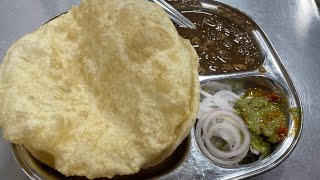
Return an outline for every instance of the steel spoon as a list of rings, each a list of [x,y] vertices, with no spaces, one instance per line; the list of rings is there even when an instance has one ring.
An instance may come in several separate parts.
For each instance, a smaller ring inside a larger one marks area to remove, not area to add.
[[[194,29],[196,29],[196,26],[188,19],[184,16],[178,11],[164,0],[151,0],[154,2],[160,5],[168,14],[172,20],[180,26],[189,28]]]

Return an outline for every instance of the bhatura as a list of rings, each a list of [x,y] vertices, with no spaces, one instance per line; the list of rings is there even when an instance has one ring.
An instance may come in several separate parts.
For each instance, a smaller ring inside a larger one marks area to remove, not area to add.
[[[0,69],[0,125],[3,129],[3,137],[13,143],[24,145],[35,158],[67,176],[85,176],[89,178],[106,177],[110,178],[116,175],[124,175],[136,173],[142,168],[146,168],[156,165],[168,157],[187,136],[195,121],[199,103],[198,56],[189,41],[179,36],[172,22],[160,6],[146,0],[84,0],[79,7],[73,6],[69,12],[51,21],[18,40],[7,52]]]

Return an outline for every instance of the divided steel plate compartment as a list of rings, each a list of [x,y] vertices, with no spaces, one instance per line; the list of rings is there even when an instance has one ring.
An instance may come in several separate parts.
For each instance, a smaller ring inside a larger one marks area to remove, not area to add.
[[[164,179],[240,179],[245,178],[259,174],[274,168],[287,158],[296,145],[301,134],[303,120],[300,112],[300,121],[296,122],[291,115],[287,112],[288,135],[283,141],[279,143],[274,151],[267,157],[250,164],[226,167],[217,164],[210,160],[200,149],[195,139],[195,128],[192,129],[190,135],[167,160],[153,168],[142,170],[138,174],[127,176],[118,176],[112,179],[130,179],[134,178],[141,179],[151,178]],[[260,48],[264,58],[264,62],[259,68],[250,71],[213,75],[199,76],[201,85],[207,82],[213,81],[226,82],[232,82],[240,84],[242,88],[238,88],[238,93],[243,93],[248,87],[266,87],[285,96],[288,100],[287,106],[296,108],[302,112],[302,108],[296,91],[293,84],[276,51],[260,27],[247,16],[243,13],[236,9],[219,2],[206,0],[201,0],[201,7],[195,7],[232,20],[234,14],[240,15],[240,19],[250,22],[251,26],[249,34],[256,41]],[[42,164],[32,157],[23,146],[12,144],[11,149],[17,163],[27,176],[31,179],[64,179],[67,178],[54,170]],[[68,177],[71,179],[86,179],[82,177]]]

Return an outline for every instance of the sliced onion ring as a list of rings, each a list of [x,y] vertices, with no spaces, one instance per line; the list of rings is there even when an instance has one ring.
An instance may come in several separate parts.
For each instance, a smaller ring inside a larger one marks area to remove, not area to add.
[[[196,138],[198,142],[200,147],[207,156],[214,161],[220,164],[225,165],[233,165],[241,161],[246,155],[249,149],[250,143],[250,137],[249,132],[245,124],[241,118],[232,112],[227,110],[221,109],[210,111],[203,115],[198,121],[196,128]],[[225,140],[228,144],[228,145],[233,147],[230,152],[226,152],[221,150],[216,147],[210,140],[213,136],[217,136]],[[227,135],[222,135],[224,134],[218,131],[222,130],[223,128],[225,133],[231,133]],[[222,122],[218,121],[218,119],[222,119]],[[231,143],[233,140],[234,144]]]
[[[200,90],[200,94],[201,94],[206,97],[208,98],[212,98],[214,96],[201,89]]]
[[[241,97],[230,91],[226,90],[220,90],[214,94],[212,98],[215,105],[223,109],[225,109],[231,111],[235,111],[233,107],[236,101],[238,101]]]

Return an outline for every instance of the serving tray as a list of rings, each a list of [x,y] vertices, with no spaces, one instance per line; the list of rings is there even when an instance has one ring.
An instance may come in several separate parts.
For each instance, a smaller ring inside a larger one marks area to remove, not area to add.
[[[287,112],[288,135],[282,142],[278,144],[275,150],[267,157],[250,164],[234,166],[230,168],[215,163],[211,160],[202,152],[195,139],[195,125],[191,133],[170,157],[161,164],[146,170],[142,170],[136,174],[128,176],[118,176],[112,179],[131,179],[135,178],[142,179],[150,178],[163,179],[240,179],[245,178],[259,174],[274,168],[287,158],[296,145],[301,134],[303,118],[300,112],[299,117],[294,117],[291,113]],[[179,9],[180,11],[189,10],[194,8],[209,12],[228,19],[239,25],[245,25],[245,30],[257,43],[263,56],[263,62],[261,66],[256,69],[249,71],[238,72],[210,75],[200,75],[199,79],[202,86],[213,81],[225,82],[239,85],[235,92],[239,94],[243,93],[246,89],[254,87],[260,87],[267,88],[284,96],[288,99],[287,104],[288,108],[295,108],[302,113],[302,107],[298,95],[290,78],[278,55],[270,41],[262,30],[250,17],[236,9],[219,2],[206,0],[202,0],[198,5]],[[67,178],[56,171],[42,164],[32,157],[28,151],[21,145],[11,144],[12,153],[15,158],[17,163],[27,176],[31,179],[63,179]],[[86,179],[83,177],[68,177],[68,179]]]

